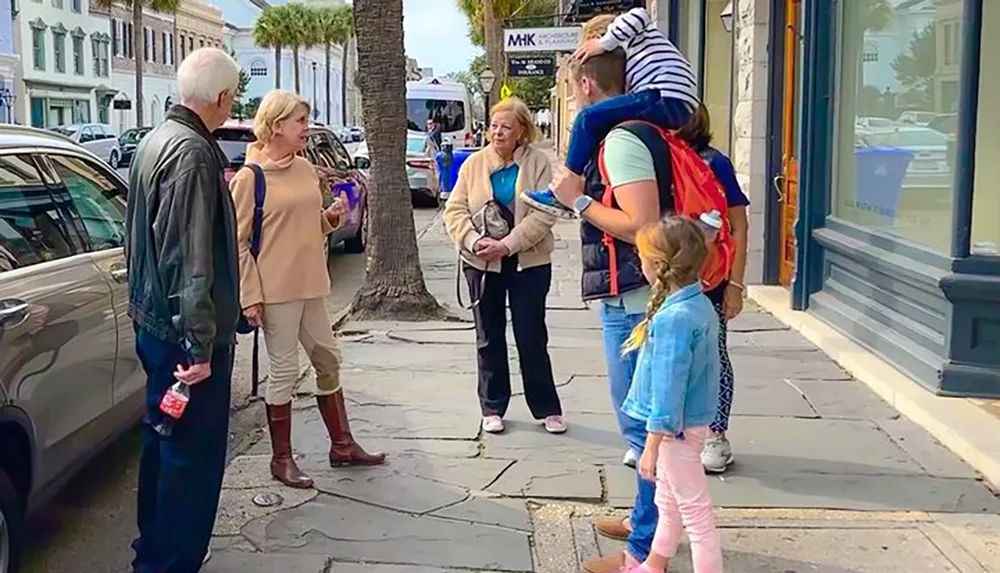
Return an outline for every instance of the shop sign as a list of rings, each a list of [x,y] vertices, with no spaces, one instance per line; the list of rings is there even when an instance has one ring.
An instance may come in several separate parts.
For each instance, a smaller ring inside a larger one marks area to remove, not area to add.
[[[504,29],[504,51],[508,53],[531,52],[570,52],[575,51],[579,43],[581,34],[581,27],[577,26],[568,27]]]
[[[510,57],[508,60],[508,77],[525,78],[551,77],[555,75],[556,67],[556,58],[553,56],[531,56],[527,57]]]

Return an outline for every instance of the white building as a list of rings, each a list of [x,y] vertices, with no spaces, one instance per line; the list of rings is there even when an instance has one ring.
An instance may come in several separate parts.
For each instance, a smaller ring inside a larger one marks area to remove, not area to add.
[[[924,31],[927,27],[934,24],[935,6],[934,0],[894,0],[894,8],[887,26],[881,29],[867,31],[864,35],[863,55],[864,75],[864,84],[876,88],[881,92],[887,90],[898,94],[901,88],[892,64],[898,56],[909,52],[911,42],[917,33]]]
[[[98,106],[98,101],[109,102],[114,93],[111,87],[110,38],[107,19],[90,13],[87,0],[22,0],[15,23],[20,40],[19,51],[23,56],[24,97],[18,101],[30,125],[41,127],[82,122],[106,122],[108,118],[108,106]]]
[[[262,10],[258,4],[249,0],[209,0],[213,4],[220,8],[226,24],[224,42],[235,54],[237,62],[250,73],[251,80],[243,99],[247,102],[262,97],[269,91],[277,87],[291,91],[295,90],[293,53],[288,47],[282,47],[280,64],[280,86],[276,86],[276,61],[274,49],[257,47],[253,38],[253,27]],[[299,93],[311,103],[315,122],[342,127],[344,118],[342,52],[341,46],[332,46],[330,50],[330,76],[329,80],[330,100],[329,116],[326,107],[326,67],[325,50],[321,47],[300,50],[298,55],[300,72]],[[342,5],[344,0],[315,0],[307,4],[318,5]],[[353,91],[348,89],[348,101],[352,99]],[[356,62],[356,58],[348,58],[349,63]]]

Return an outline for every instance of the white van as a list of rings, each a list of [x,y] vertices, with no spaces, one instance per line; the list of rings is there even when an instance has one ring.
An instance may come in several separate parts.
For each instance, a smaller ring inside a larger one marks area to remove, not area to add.
[[[472,147],[473,120],[471,100],[468,89],[462,84],[453,80],[441,78],[426,78],[421,80],[407,82],[407,108],[408,130],[425,133],[428,119],[437,119],[442,127],[442,137],[451,140],[456,147]]]

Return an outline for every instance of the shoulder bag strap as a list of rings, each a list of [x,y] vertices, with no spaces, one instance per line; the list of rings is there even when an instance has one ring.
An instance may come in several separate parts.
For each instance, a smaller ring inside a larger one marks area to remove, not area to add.
[[[250,245],[250,252],[254,259],[258,258],[261,247],[264,207],[266,195],[266,180],[262,169],[258,164],[249,163],[245,164],[254,174],[254,186],[255,198]],[[258,396],[260,378],[259,373],[259,348],[260,328],[255,328],[253,334],[253,344],[251,373],[252,379],[251,396]]]

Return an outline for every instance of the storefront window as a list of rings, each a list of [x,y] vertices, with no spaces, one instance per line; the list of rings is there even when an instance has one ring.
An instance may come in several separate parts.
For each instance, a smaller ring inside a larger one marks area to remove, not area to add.
[[[954,194],[954,162],[962,25],[962,0],[935,0],[933,12],[926,10],[924,3],[901,3],[888,0],[861,0],[840,3],[841,20],[839,48],[837,146],[832,213],[837,218],[911,241],[942,253],[950,249],[952,209]]]
[[[976,155],[976,170],[974,184],[971,252],[982,255],[1000,256],[1000,179],[1000,132],[997,128],[1000,123],[1000,106],[995,105],[1000,99],[1000,70],[986,54],[990,53],[988,46],[992,40],[991,35],[1000,29],[1000,5],[996,2],[983,2],[982,38],[983,50],[981,60]]]

